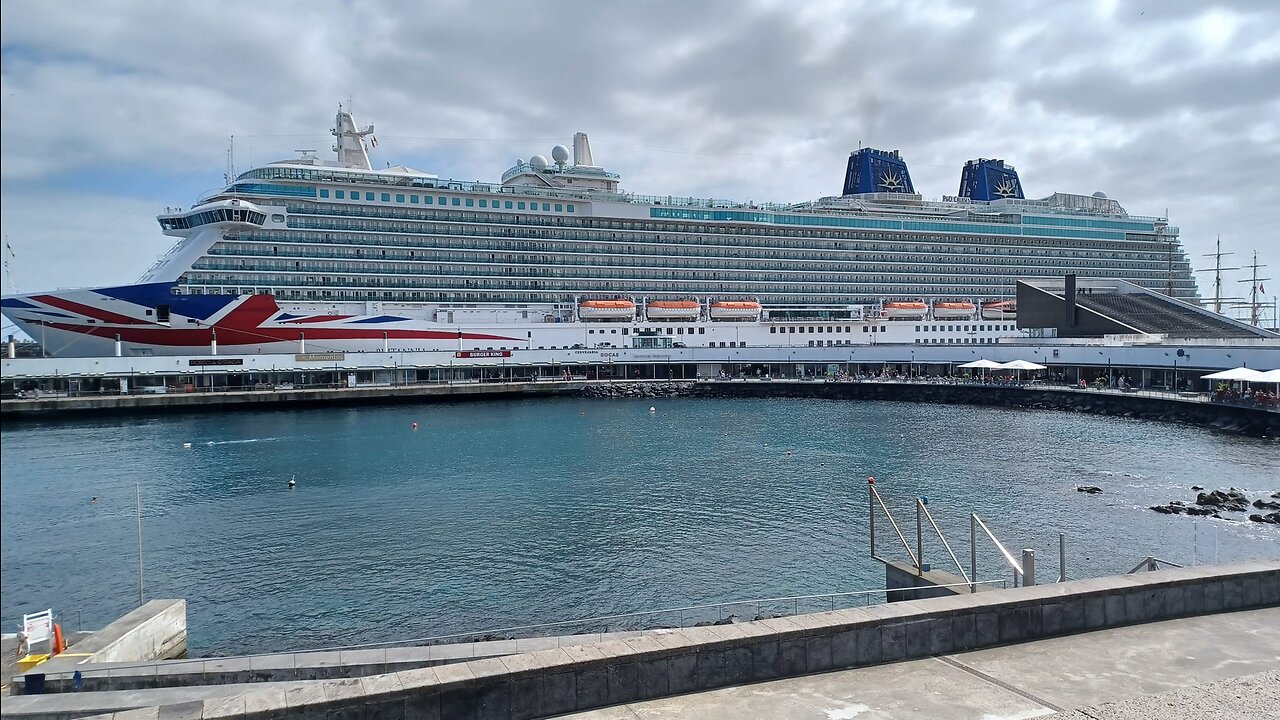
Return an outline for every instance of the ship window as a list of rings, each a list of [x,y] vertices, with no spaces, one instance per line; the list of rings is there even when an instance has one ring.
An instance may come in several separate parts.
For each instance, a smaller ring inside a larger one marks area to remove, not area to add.
[[[623,328],[622,330],[622,334],[624,335],[628,335],[629,333],[629,328]]]
[[[770,329],[771,334],[776,334],[777,330],[777,326],[771,326]]]
[[[575,209],[573,204],[568,204],[566,207],[568,212],[574,212]]]
[[[617,329],[611,329],[610,332],[610,334],[617,334]]]
[[[555,207],[555,211],[558,212],[562,212],[562,204],[556,204]]]
[[[396,202],[401,203],[405,202],[405,195],[403,194],[396,194]]]
[[[319,197],[324,198],[329,198],[329,190],[323,188],[319,190]]]
[[[473,207],[474,205],[474,200],[471,198],[466,198],[465,202],[465,206],[468,207]]]
[[[545,211],[550,211],[550,204],[548,203],[543,203],[542,206],[542,210]]]
[[[518,209],[522,210],[526,209],[526,203],[522,201],[517,203]]]
[[[447,198],[444,196],[439,196],[438,200],[440,205],[446,205],[447,203]]]
[[[705,334],[705,328],[700,327],[698,330],[698,334]]]
[[[513,207],[513,202],[508,200],[509,201],[505,201],[505,208],[508,209],[512,209]]]
[[[488,201],[485,199],[480,199],[482,200],[479,200],[479,206],[482,208],[488,207],[487,206]]]
[[[459,206],[460,204],[460,198],[455,197],[453,198],[452,199],[452,205],[455,206]]]
[[[864,333],[868,332],[869,330],[867,326],[863,326],[862,330],[863,330]]]
[[[345,190],[336,190],[335,195],[336,199],[345,199]]]
[[[365,192],[365,201],[375,201],[375,193],[371,192]]]

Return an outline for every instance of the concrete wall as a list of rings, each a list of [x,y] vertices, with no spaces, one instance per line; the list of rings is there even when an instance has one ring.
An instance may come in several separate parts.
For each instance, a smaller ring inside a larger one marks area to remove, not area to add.
[[[957,586],[965,582],[963,577],[940,570],[929,570],[923,573],[917,573],[915,567],[907,563],[885,560],[881,560],[885,563],[886,579],[885,589],[891,591],[886,593],[887,602],[897,602],[930,598],[969,594],[970,588]]]
[[[691,628],[657,637],[565,648],[347,680],[334,680],[288,689],[268,689],[185,705],[115,713],[114,720],[140,720],[171,716],[264,720],[285,715],[300,718],[534,718],[647,699],[817,672],[943,654],[1046,637],[1194,615],[1280,605],[1280,560],[1162,571],[923,600],[722,626]]]
[[[1063,410],[1197,424],[1235,432],[1273,436],[1280,436],[1280,413],[1261,409],[1180,399],[1175,396],[1157,396],[1046,387],[987,386],[897,382],[883,383],[831,382],[704,382],[695,386],[694,395],[706,397],[816,397],[837,399],[948,403]]]
[[[90,663],[139,661],[180,657],[186,654],[187,627],[186,600],[150,600],[84,640],[71,646],[62,654],[38,666],[34,674],[71,673]]]

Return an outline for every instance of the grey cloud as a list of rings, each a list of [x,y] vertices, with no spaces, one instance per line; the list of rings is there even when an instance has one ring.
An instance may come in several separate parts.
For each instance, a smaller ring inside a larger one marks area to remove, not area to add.
[[[1193,253],[1205,251],[1217,231],[1263,248],[1280,179],[1276,178],[1280,58],[1264,50],[1280,33],[1280,8],[1273,2],[1128,1],[1108,3],[847,2],[552,2],[363,2],[183,3],[8,0],[0,6],[3,179],[44,183],[55,190],[69,174],[139,168],[164,178],[200,171],[210,186],[219,178],[227,134],[244,137],[258,162],[288,156],[295,147],[329,147],[325,132],[336,102],[352,97],[361,122],[374,122],[384,140],[375,157],[467,179],[495,178],[515,156],[547,151],[544,142],[441,142],[423,138],[561,138],[589,130],[600,161],[623,174],[625,187],[638,192],[794,201],[838,192],[846,155],[860,143],[904,151],[918,188],[928,197],[954,193],[964,160],[1000,156],[1017,166],[1030,193],[1105,190],[1136,214],[1156,214],[1168,207]],[[1222,46],[1202,43],[1198,35],[1213,12],[1243,19]],[[5,227],[39,232],[22,217],[5,215]]]

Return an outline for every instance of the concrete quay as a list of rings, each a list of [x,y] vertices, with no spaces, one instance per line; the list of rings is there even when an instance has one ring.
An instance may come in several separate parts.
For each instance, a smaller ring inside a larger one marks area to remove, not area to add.
[[[806,676],[618,706],[564,716],[573,720],[748,720],[752,718],[906,720],[1059,717],[1074,720],[1127,717],[1151,720],[1158,718],[1276,718],[1280,712],[1280,659],[1280,607],[1164,621],[883,665]],[[1128,707],[1142,711],[1123,715],[1118,709]],[[1221,712],[1196,714],[1195,709]]]
[[[1214,640],[1222,648],[1240,647],[1242,635],[1264,628],[1259,638],[1271,663],[1276,661],[1273,609],[1280,605],[1280,559],[1178,569],[914,601],[721,626],[688,628],[662,635],[541,651],[344,680],[318,681],[303,693],[268,687],[200,702],[114,713],[117,720],[175,716],[264,719],[285,714],[301,718],[356,717],[415,718],[532,718],[592,710],[738,686],[856,668],[881,673],[878,684],[891,688],[910,662],[932,664],[919,681],[929,683],[933,664],[955,668],[948,656],[1006,646],[1006,653],[1022,647],[1026,656],[1012,663],[1069,687],[1078,682],[1056,659],[1066,646],[1045,648],[1041,643],[1140,624],[1216,615],[1203,621],[1220,622],[1221,614],[1258,609],[1259,615],[1239,614],[1245,625],[1226,626],[1230,641]],[[1187,651],[1189,667],[1234,665],[1232,657],[1215,659],[1200,647]],[[1159,644],[1168,661],[1190,643],[1174,639]],[[1127,636],[1103,637],[1103,644],[1124,655]],[[971,667],[998,680],[996,665]],[[1081,646],[1077,653],[1088,662],[1099,650]],[[1132,666],[1135,676],[1147,672],[1140,661]],[[1157,626],[1129,629],[1139,636]],[[1067,708],[1051,701],[1040,709]]]
[[[278,408],[295,408],[304,406],[406,403],[468,399],[506,399],[580,394],[587,381],[539,381],[504,383],[416,384],[412,385],[262,390],[124,395],[87,395],[6,400],[0,403],[0,414],[5,420],[86,414],[122,414],[184,411],[188,412]]]

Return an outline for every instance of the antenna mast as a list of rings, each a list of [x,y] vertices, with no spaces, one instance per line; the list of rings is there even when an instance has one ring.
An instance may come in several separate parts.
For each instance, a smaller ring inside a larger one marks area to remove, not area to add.
[[[226,155],[226,161],[225,182],[229,185],[233,182],[236,176],[234,161],[234,134],[229,137],[229,144]]]
[[[1252,270],[1252,276],[1248,279],[1237,281],[1239,282],[1250,282],[1250,301],[1247,305],[1250,311],[1250,323],[1255,326],[1259,326],[1259,312],[1260,304],[1258,300],[1259,287],[1259,283],[1271,279],[1258,276],[1258,270],[1268,266],[1258,264],[1256,249],[1253,253],[1253,264],[1244,267]]]
[[[1238,267],[1222,267],[1222,257],[1235,254],[1230,252],[1224,253],[1221,250],[1220,234],[1216,242],[1216,252],[1203,255],[1206,257],[1211,257],[1215,258],[1215,268],[1198,270],[1197,272],[1214,272],[1214,287],[1213,308],[1215,313],[1221,314],[1222,311],[1221,306],[1223,298],[1221,293],[1222,273],[1225,270],[1238,270]]]

